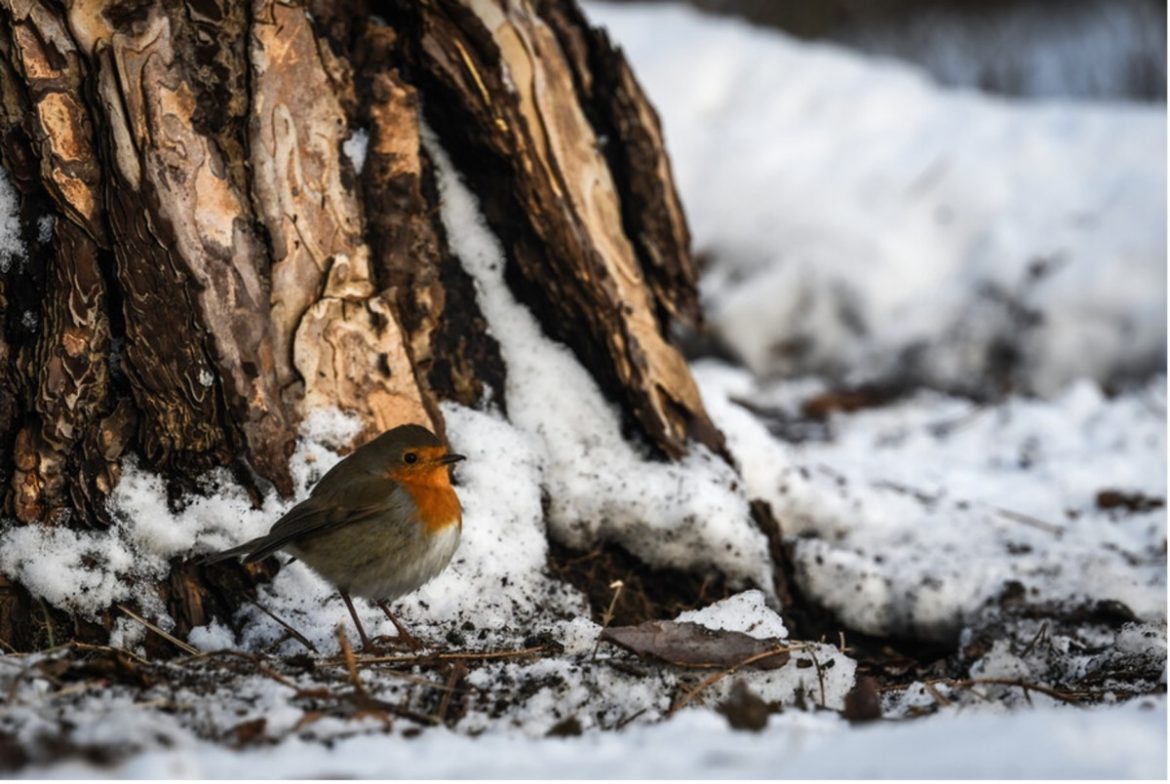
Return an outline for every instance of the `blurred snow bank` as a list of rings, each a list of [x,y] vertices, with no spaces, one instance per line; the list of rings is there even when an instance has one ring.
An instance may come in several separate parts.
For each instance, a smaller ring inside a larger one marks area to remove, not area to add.
[[[1166,114],[1164,106],[1013,102],[939,87],[908,66],[863,57],[836,47],[795,42],[782,34],[677,6],[619,6],[589,2],[587,12],[624,49],[660,116],[697,248],[708,262],[701,286],[707,315],[719,336],[758,374],[832,373],[853,378],[898,375],[965,392],[1007,386],[1049,395],[1085,375],[1103,382],[1152,373],[1166,365]]]
[[[520,733],[496,733],[472,737],[438,728],[408,740],[372,733],[338,737],[325,748],[315,739],[293,735],[278,744],[238,750],[197,739],[171,717],[123,709],[118,722],[83,727],[77,742],[110,727],[136,725],[141,738],[167,738],[139,755],[103,769],[101,774],[120,778],[480,778],[484,776],[526,778],[743,778],[952,778],[957,775],[973,778],[1166,778],[1166,700],[1146,698],[1123,706],[1076,711],[1045,708],[1006,714],[992,710],[975,710],[912,723],[874,725],[854,730],[834,714],[791,712],[772,716],[761,733],[732,731],[724,718],[712,712],[687,711],[666,723],[633,726],[621,733],[591,733],[578,737],[543,739],[538,745]],[[91,764],[64,762],[36,771],[47,778],[91,777],[96,771]]]
[[[1166,98],[1166,7],[1155,0],[1015,0],[973,3],[968,0],[799,0],[681,0],[704,10],[743,17],[755,23],[809,37],[843,44],[871,57],[896,57],[924,67],[940,84],[977,88],[986,92],[1044,98],[1109,99],[1129,98],[1164,103]]]

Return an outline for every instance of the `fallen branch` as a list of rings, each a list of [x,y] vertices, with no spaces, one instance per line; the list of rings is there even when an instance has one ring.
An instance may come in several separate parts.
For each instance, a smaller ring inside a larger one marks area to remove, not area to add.
[[[444,690],[435,716],[437,724],[444,724],[452,696],[456,689],[457,684],[465,677],[468,671],[466,665],[461,661],[457,661],[453,667]]]
[[[952,704],[938,689],[933,682],[927,681],[924,684],[925,689],[940,707],[948,707]]]
[[[255,600],[249,600],[256,607],[286,630],[290,635],[310,651],[315,654],[319,652],[315,645],[310,641],[301,633],[284,620]]]
[[[1053,535],[1059,538],[1063,535],[1064,531],[1061,527],[1033,516],[994,506],[989,507],[997,514],[1004,518],[1045,532]]]
[[[545,646],[541,645],[512,651],[452,652],[430,654],[377,656],[366,658],[357,658],[356,663],[362,665],[388,663],[402,663],[416,665],[423,665],[436,663],[442,661],[476,661],[522,657],[539,655],[545,651]],[[339,663],[336,658],[324,660],[331,665]]]
[[[106,645],[93,644],[74,641],[70,643],[70,647],[79,651],[90,651],[123,655],[134,660],[143,665],[151,665],[153,663],[147,659],[127,649]]]
[[[142,625],[149,630],[152,631],[184,652],[193,655],[198,655],[200,651],[187,643],[175,637],[122,605],[117,605],[117,608],[125,614]]]
[[[826,708],[826,694],[823,669],[810,646],[807,652],[815,668],[818,679],[820,691],[820,707]]]
[[[1076,704],[1096,695],[1089,693],[1082,693],[1068,692],[1045,686],[1016,679],[1004,678],[982,677],[948,682],[952,685],[960,688],[978,685],[999,685],[1018,688],[1028,691],[1034,691],[1064,702]]]
[[[200,653],[195,659],[204,659],[224,656],[241,659],[249,662],[255,666],[258,672],[287,687],[299,692],[301,687],[261,661],[257,654],[230,649],[223,649],[216,651]]]

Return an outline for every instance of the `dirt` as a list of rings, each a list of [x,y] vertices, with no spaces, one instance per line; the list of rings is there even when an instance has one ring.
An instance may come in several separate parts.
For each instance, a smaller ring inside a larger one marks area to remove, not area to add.
[[[164,730],[96,744],[77,733],[86,716],[82,703],[98,694],[161,711],[203,740],[234,748],[274,744],[292,735],[326,744],[346,735],[380,730],[410,737],[438,726],[466,731],[468,717],[520,726],[534,718],[532,705],[542,706],[545,734],[559,738],[622,728],[646,712],[613,696],[639,684],[663,691],[675,706],[715,669],[691,669],[661,660],[661,651],[624,650],[599,642],[603,655],[569,654],[548,635],[514,635],[524,646],[486,651],[473,633],[456,629],[422,655],[387,649],[382,656],[359,655],[350,668],[342,655],[227,651],[178,656],[170,643],[146,645],[146,656],[102,645],[74,643],[37,654],[9,654],[0,670],[0,690],[10,697],[0,709],[0,769],[11,772],[76,759],[101,768],[177,741]],[[798,639],[819,640],[839,647],[858,662],[858,679],[840,714],[849,721],[909,720],[955,706],[991,700],[1012,707],[1043,698],[1075,707],[1106,703],[1166,693],[1165,672],[1165,627],[1142,623],[1120,602],[1034,603],[1013,583],[973,618],[961,637],[945,643],[872,637],[844,628],[828,612],[800,598]],[[613,628],[664,620],[724,598],[734,591],[721,579],[647,567],[614,545],[579,554],[554,545],[548,568],[589,595],[594,619]],[[721,701],[709,704],[736,729],[755,732],[766,726],[770,714],[786,710],[821,710],[800,694],[793,705],[768,704],[740,683]],[[272,692],[272,682],[288,692],[285,704],[302,712],[293,727],[277,726],[263,716],[263,694]],[[575,708],[564,700],[583,689],[590,695]],[[1001,672],[1004,660],[1017,669],[1009,676]]]

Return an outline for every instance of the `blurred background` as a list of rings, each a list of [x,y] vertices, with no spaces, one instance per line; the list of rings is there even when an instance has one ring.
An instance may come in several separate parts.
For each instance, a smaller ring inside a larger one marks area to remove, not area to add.
[[[1166,373],[1166,4],[1142,0],[678,0],[671,2],[585,3],[590,14],[624,49],[660,116],[700,261],[706,331],[688,339],[692,357],[713,356],[746,365],[763,381],[814,375],[835,384],[937,389],[986,401],[1014,393],[1052,397],[1079,380],[1091,380],[1110,394]]]
[[[1024,97],[1114,98],[1166,102],[1166,3],[1155,0],[690,0],[691,4],[706,11],[738,17],[803,38],[836,42],[869,54],[895,57],[920,65],[942,84],[975,87],[991,92]]]

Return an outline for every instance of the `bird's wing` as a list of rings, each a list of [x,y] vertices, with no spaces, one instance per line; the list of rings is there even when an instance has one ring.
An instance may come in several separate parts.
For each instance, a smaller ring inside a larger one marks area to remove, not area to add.
[[[392,514],[395,519],[407,519],[414,511],[413,499],[399,484],[382,476],[367,475],[351,479],[345,485],[319,492],[316,487],[313,495],[296,506],[275,522],[267,534],[230,550],[211,556],[206,562],[213,562],[240,555],[246,555],[245,562],[252,562],[260,560],[289,544],[324,531],[379,516]]]
[[[310,493],[311,497],[334,493],[344,493],[347,498],[355,484],[364,484],[372,480],[374,484],[387,481],[383,461],[375,459],[377,454],[369,450],[370,444],[366,444],[338,462],[316,483]]]

